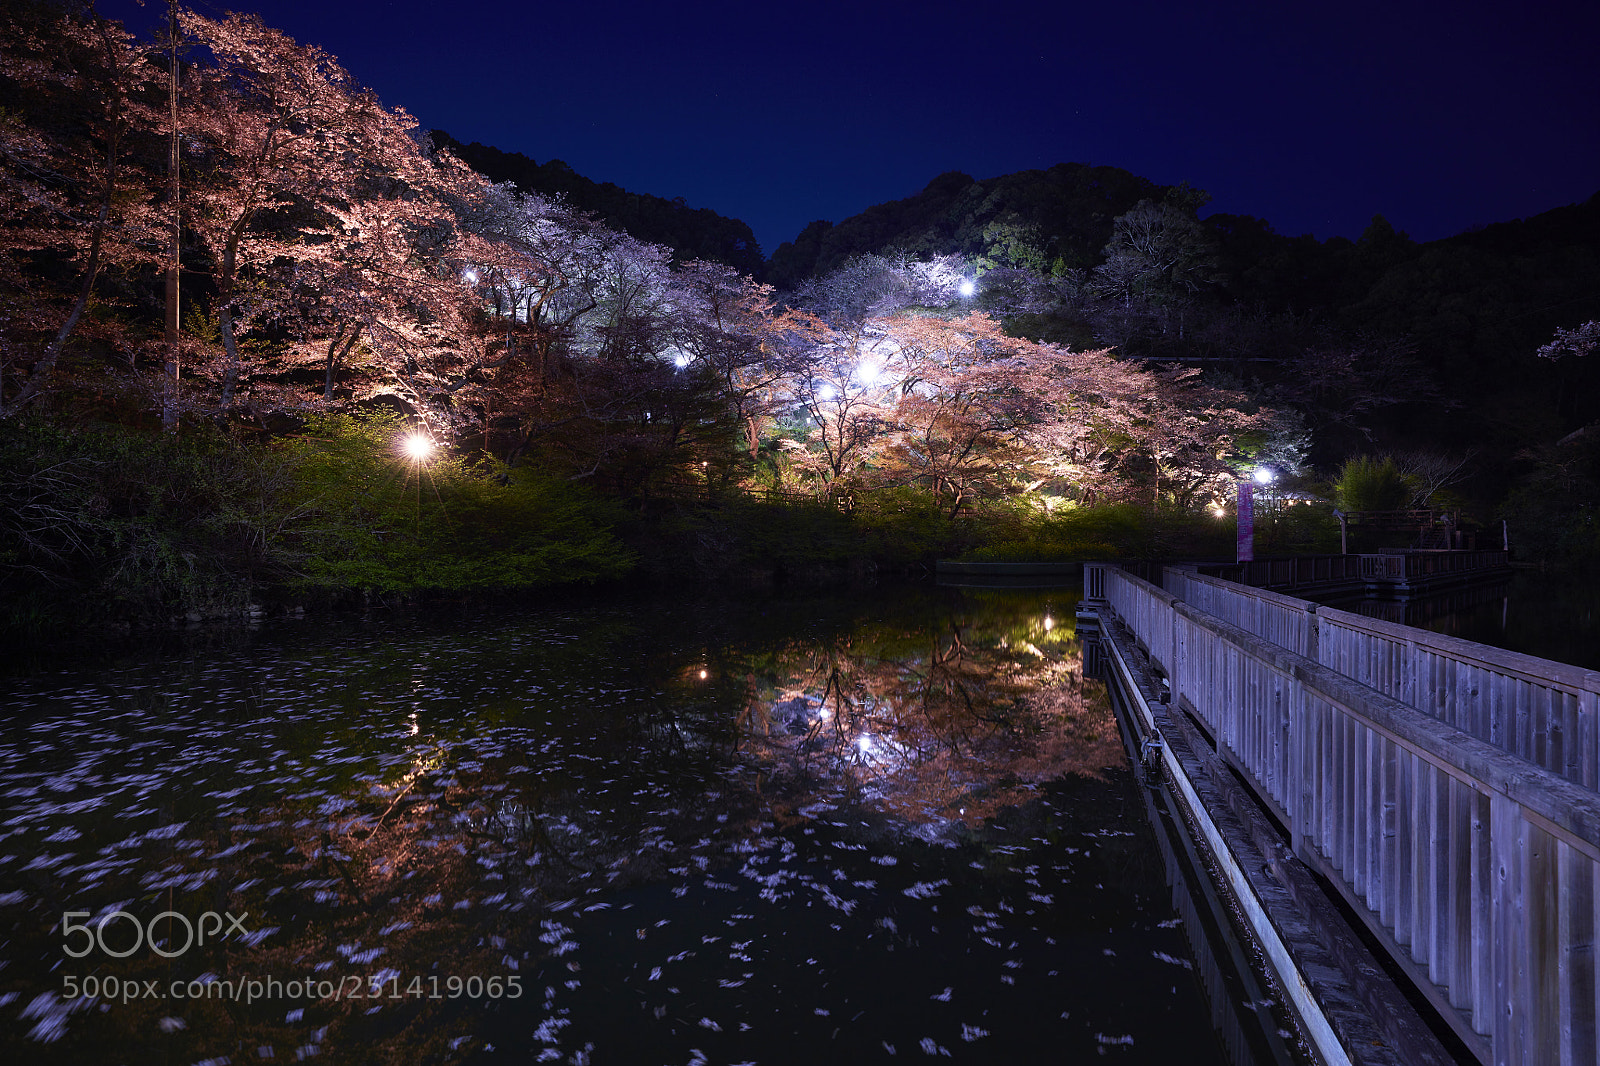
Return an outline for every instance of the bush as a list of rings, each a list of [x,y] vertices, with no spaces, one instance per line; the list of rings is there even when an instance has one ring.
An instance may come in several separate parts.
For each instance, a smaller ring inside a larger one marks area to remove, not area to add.
[[[1399,469],[1393,458],[1385,457],[1381,459],[1369,456],[1357,456],[1344,463],[1334,483],[1334,494],[1338,507],[1345,512],[1398,510],[1406,507],[1415,494],[1414,486]]]
[[[614,532],[624,517],[620,510],[570,481],[544,476],[532,470],[444,457],[419,461],[401,457],[398,446],[407,429],[400,415],[381,414],[322,417],[286,446],[294,465],[293,520],[287,524],[280,544],[297,571],[293,583],[302,587],[404,594],[435,591],[518,590],[620,577],[631,569],[635,559]]]
[[[271,543],[290,474],[281,459],[204,428],[179,438],[109,426],[73,427],[22,417],[0,424],[0,588],[7,606],[7,627],[31,630],[57,629],[85,616],[108,620],[133,620],[196,611],[209,615],[241,610],[252,598],[258,577],[276,572]]]

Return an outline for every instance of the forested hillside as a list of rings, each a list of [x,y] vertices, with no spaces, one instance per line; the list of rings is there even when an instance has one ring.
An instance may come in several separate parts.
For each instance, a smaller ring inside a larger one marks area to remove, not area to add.
[[[1600,397],[1600,360],[1542,358],[1536,353],[1557,331],[1600,317],[1600,195],[1579,204],[1418,244],[1379,215],[1357,240],[1282,235],[1258,217],[1204,213],[1207,194],[1183,186],[1163,187],[1113,167],[1063,165],[980,180],[958,173],[943,174],[916,196],[875,206],[838,223],[815,222],[772,254],[767,277],[790,289],[860,255],[960,255],[980,278],[975,305],[993,311],[1017,334],[1115,350],[1125,356],[1193,365],[1302,412],[1313,437],[1313,459],[1328,466],[1355,452],[1428,448],[1475,453],[1476,494],[1486,502],[1498,497],[1519,474],[1518,456],[1591,423]]]
[[[747,223],[723,216],[707,208],[690,208],[682,198],[670,199],[624,189],[610,182],[598,183],[578,174],[560,159],[540,164],[522,154],[476,143],[462,144],[441,131],[433,131],[434,140],[491,181],[513,183],[522,192],[558,199],[575,210],[592,213],[607,224],[640,240],[669,247],[680,262],[697,259],[721,262],[751,276],[761,275],[765,260]]]

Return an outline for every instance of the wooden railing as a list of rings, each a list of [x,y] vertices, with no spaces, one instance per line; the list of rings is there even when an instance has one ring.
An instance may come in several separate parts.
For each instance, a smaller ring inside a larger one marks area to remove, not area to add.
[[[1162,576],[1165,589],[1193,606],[1240,628],[1311,658],[1316,658],[1316,605],[1295,597],[1199,574],[1187,568],[1167,566]]]
[[[1257,588],[1294,588],[1368,581],[1402,581],[1508,568],[1508,554],[1501,550],[1440,551],[1406,550],[1379,554],[1311,555],[1250,560],[1229,564],[1202,564],[1200,570]]]
[[[1216,745],[1287,828],[1297,854],[1324,873],[1483,1061],[1512,1065],[1600,1061],[1596,1032],[1597,981],[1595,932],[1600,913],[1600,795],[1302,654],[1223,619],[1119,570],[1102,574],[1106,603],[1167,674],[1172,694],[1214,737]],[[1281,623],[1270,600],[1266,608],[1232,604],[1235,616],[1267,630]],[[1329,643],[1344,657],[1346,636],[1323,625],[1308,632],[1325,657]],[[1346,615],[1370,628],[1388,625]],[[1323,610],[1304,612],[1324,624]]]
[[[1361,555],[1333,555],[1300,556],[1278,559],[1259,559],[1238,563],[1239,573],[1237,580],[1244,584],[1259,587],[1331,584],[1343,581],[1358,581],[1361,577]]]
[[[1162,577],[1167,589],[1188,603],[1254,635],[1279,644],[1492,745],[1591,789],[1600,788],[1600,673],[1323,606],[1265,590],[1250,588],[1178,568],[1168,568]]]
[[[1502,550],[1473,550],[1440,552],[1421,551],[1359,556],[1362,577],[1370,579],[1404,580],[1484,570],[1505,569],[1508,565],[1508,554]]]

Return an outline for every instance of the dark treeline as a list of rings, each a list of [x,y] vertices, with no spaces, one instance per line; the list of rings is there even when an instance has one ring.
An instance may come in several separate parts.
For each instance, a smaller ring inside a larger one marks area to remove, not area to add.
[[[441,131],[433,132],[437,142],[492,182],[512,182],[521,191],[559,199],[576,210],[590,213],[639,240],[670,247],[681,261],[703,260],[723,263],[751,276],[761,276],[766,262],[749,225],[705,208],[692,208],[681,198],[670,199],[626,190],[610,182],[595,182],[577,173],[560,159],[538,163],[524,155],[477,143],[462,144]]]

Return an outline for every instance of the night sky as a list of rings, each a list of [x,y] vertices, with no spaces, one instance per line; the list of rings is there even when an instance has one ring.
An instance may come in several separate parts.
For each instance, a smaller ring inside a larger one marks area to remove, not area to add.
[[[545,161],[558,157],[584,175],[747,220],[767,254],[813,219],[841,220],[871,205],[913,194],[942,171],[960,170],[979,178],[1066,161],[1115,165],[1162,183],[1186,181],[1213,194],[1212,210],[1261,216],[1281,233],[1358,236],[1376,212],[1421,241],[1583,200],[1600,189],[1600,5],[1589,3],[1096,4],[1048,3],[666,3],[490,4],[469,0],[262,0],[254,6],[268,24],[332,51],[361,80],[426,126]],[[145,25],[166,5],[109,0],[102,11]]]

